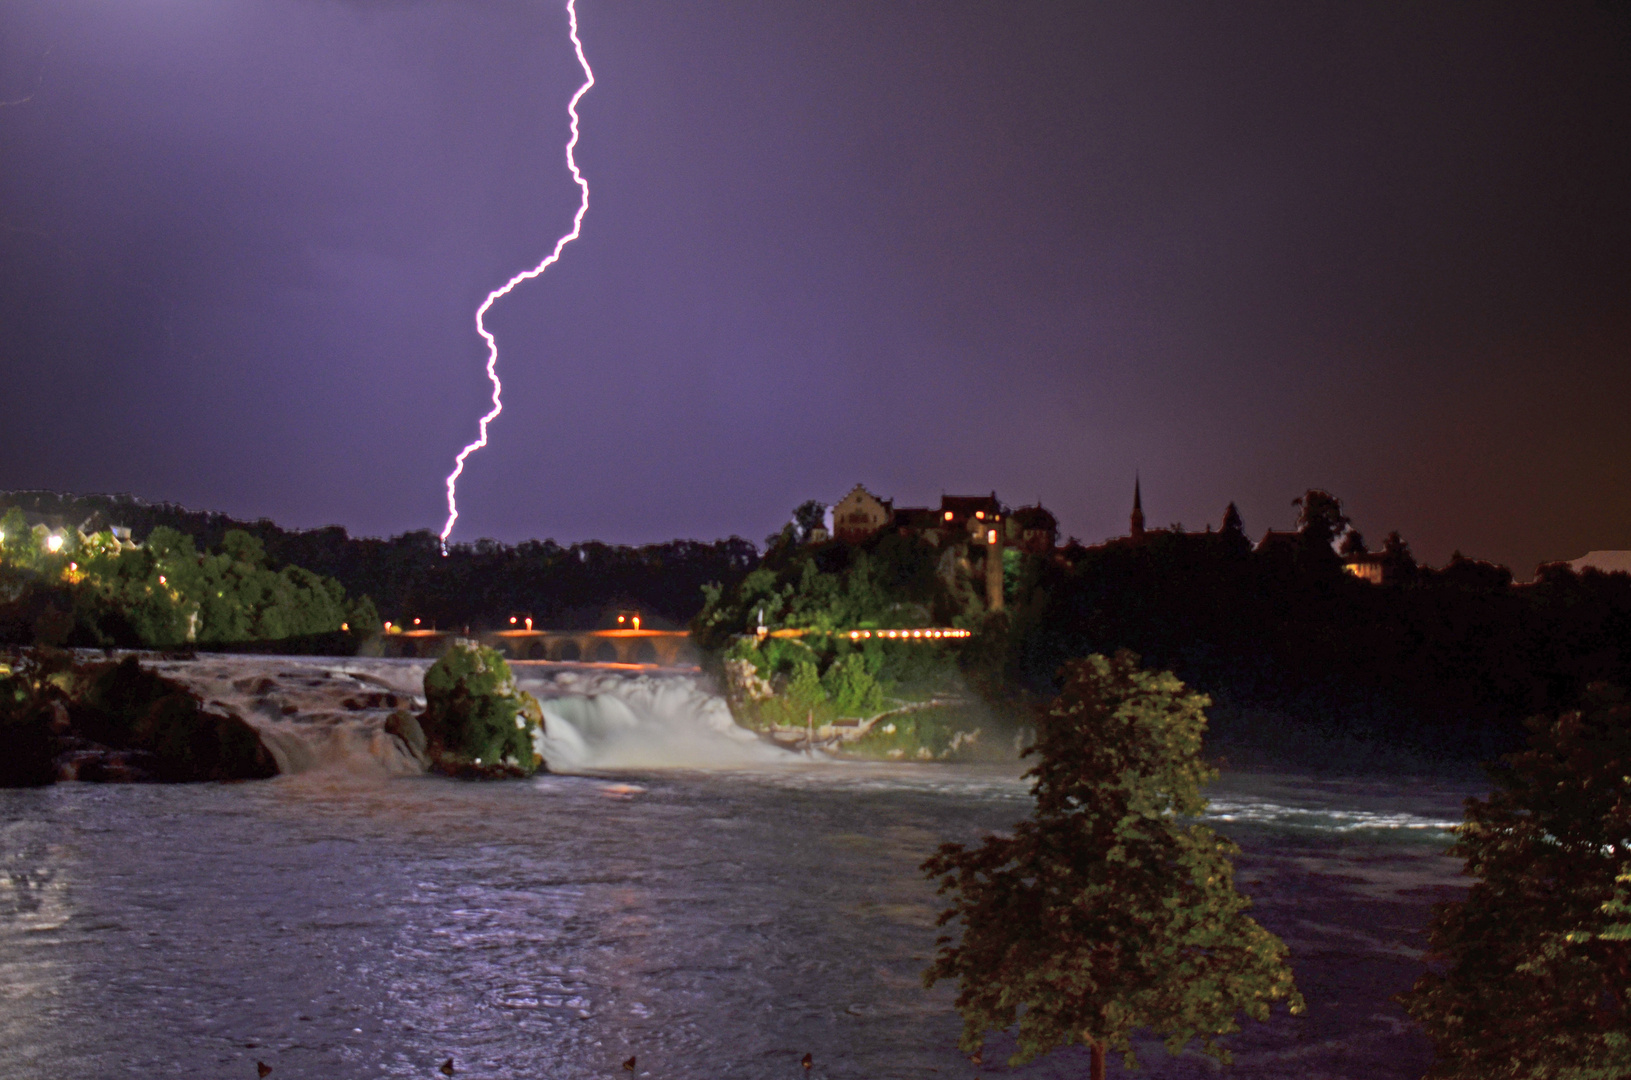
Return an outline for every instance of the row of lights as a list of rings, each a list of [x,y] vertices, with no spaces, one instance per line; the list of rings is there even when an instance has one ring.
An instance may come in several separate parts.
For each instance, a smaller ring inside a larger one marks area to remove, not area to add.
[[[970,637],[972,632],[964,629],[924,629],[906,630],[853,630],[848,633],[850,640],[861,640],[876,637],[882,639],[902,639],[915,640],[938,639],[960,639]]]

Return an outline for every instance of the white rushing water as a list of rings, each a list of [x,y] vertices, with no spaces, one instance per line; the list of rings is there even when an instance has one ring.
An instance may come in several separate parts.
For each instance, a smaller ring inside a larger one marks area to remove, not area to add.
[[[384,731],[386,719],[398,708],[417,712],[424,707],[423,680],[430,661],[393,659],[272,658],[218,655],[153,664],[166,676],[187,686],[213,708],[238,715],[256,728],[284,774],[329,771],[413,775],[423,771],[399,740]],[[736,769],[778,765],[798,758],[739,727],[706,679],[697,673],[525,662],[513,665],[519,686],[539,699],[546,721],[536,745],[550,771],[561,773],[649,768]]]
[[[779,764],[794,757],[736,725],[725,702],[696,676],[609,671],[526,668],[518,666],[519,685],[541,701],[546,723],[536,746],[552,772],[567,773],[621,769],[681,768],[690,769],[739,768]]]

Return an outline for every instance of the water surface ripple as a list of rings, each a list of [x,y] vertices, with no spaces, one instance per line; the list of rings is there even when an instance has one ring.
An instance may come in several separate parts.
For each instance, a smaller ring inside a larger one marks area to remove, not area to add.
[[[943,839],[972,840],[1025,814],[1028,796],[1014,769],[815,765],[757,772],[636,774],[491,784],[314,773],[257,783],[171,786],[68,785],[0,793],[0,1072],[6,1078],[253,1077],[257,1060],[275,1068],[272,1080],[437,1076],[436,1065],[452,1056],[461,1077],[626,1077],[619,1063],[636,1054],[638,1077],[802,1077],[801,1056],[813,1053],[812,1079],[1085,1075],[1079,1054],[1057,1054],[1023,1070],[971,1066],[954,1048],[959,1028],[947,986],[925,993],[918,977],[934,944],[937,900],[914,868]],[[1237,776],[1217,786],[1213,822],[1245,846],[1239,877],[1261,920],[1289,941],[1311,1015],[1254,1028],[1236,1038],[1239,1077],[1419,1077],[1427,1051],[1388,998],[1414,978],[1428,904],[1456,892],[1455,866],[1439,855],[1465,792],[1450,785],[1333,785],[1303,778]],[[1207,1060],[1150,1050],[1142,1076],[1214,1076]]]

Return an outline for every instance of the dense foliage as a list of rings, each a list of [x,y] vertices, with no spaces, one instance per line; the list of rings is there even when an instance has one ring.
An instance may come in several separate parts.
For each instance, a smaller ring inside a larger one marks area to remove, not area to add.
[[[638,547],[589,542],[565,546],[546,540],[509,545],[487,540],[452,545],[445,556],[433,531],[415,531],[386,539],[350,537],[340,526],[288,531],[267,520],[248,522],[165,504],[151,504],[125,496],[65,496],[47,492],[0,493],[0,506],[15,506],[32,513],[56,515],[74,524],[94,518],[98,528],[117,524],[130,528],[135,539],[142,542],[161,526],[187,534],[201,550],[221,549],[228,531],[244,531],[261,543],[270,568],[298,566],[338,581],[351,596],[370,596],[382,617],[403,624],[420,617],[425,625],[476,630],[504,627],[512,615],[531,615],[538,625],[562,629],[593,629],[609,609],[638,608],[647,627],[686,624],[704,602],[701,587],[711,581],[731,586],[756,565],[759,556],[753,543],[736,537],[710,542],[680,540]]]
[[[461,638],[426,672],[424,684],[427,707],[420,720],[431,762],[438,770],[459,775],[532,775],[543,760],[534,750],[534,737],[544,720],[537,700],[519,689],[510,667],[495,650]]]
[[[900,695],[920,698],[948,685],[956,676],[955,656],[942,645],[849,637],[849,631],[977,625],[986,613],[977,591],[971,585],[966,552],[956,548],[940,550],[921,539],[887,531],[858,546],[840,542],[802,542],[792,527],[771,542],[762,563],[733,587],[705,586],[705,605],[692,624],[693,641],[718,665],[737,717],[751,724],[820,725],[841,717],[874,717]]]
[[[1427,1077],[1437,1080],[1481,1080],[1491,1077],[1537,1080],[1618,1080],[1631,1074],[1631,760],[1631,702],[1618,687],[1592,686],[1581,708],[1531,722],[1531,745],[1493,770],[1499,788],[1486,800],[1470,800],[1453,852],[1466,860],[1467,872],[1477,879],[1465,901],[1439,907],[1431,931],[1430,958],[1437,969],[1423,976],[1403,1002],[1433,1041],[1437,1055]]]
[[[1012,632],[1002,644],[1002,685],[1044,695],[1053,692],[1058,668],[1069,657],[1128,648],[1175,672],[1219,702],[1213,725],[1226,744],[1241,731],[1242,717],[1265,713],[1276,744],[1294,729],[1321,729],[1366,742],[1418,748],[1426,758],[1488,759],[1521,745],[1523,716],[1570,707],[1591,680],[1631,681],[1631,577],[1547,566],[1534,584],[1514,586],[1506,569],[1457,556],[1441,570],[1418,566],[1396,534],[1381,554],[1387,565],[1388,583],[1375,585],[1346,574],[1328,539],[1330,505],[1320,505],[1314,533],[1279,537],[1253,547],[1239,527],[1216,532],[1150,531],[1141,542],[1066,548],[1011,605]]]
[[[0,598],[16,604],[28,593],[62,618],[54,631],[36,612],[31,635],[56,643],[166,647],[316,639],[324,635],[341,635],[354,625],[358,634],[374,630],[378,616],[370,600],[349,600],[339,582],[294,565],[272,570],[259,539],[235,529],[223,535],[220,553],[197,550],[192,538],[163,525],[153,530],[142,545],[122,543],[107,531],[85,535],[68,528],[49,533],[53,546],[42,544],[43,528],[31,528],[14,507],[0,519],[0,563],[11,575],[17,595]]]
[[[1082,1041],[1092,1050],[1095,1076],[1102,1076],[1104,1052],[1122,1052],[1132,1066],[1131,1034],[1142,1028],[1164,1038],[1171,1053],[1198,1036],[1205,1052],[1229,1060],[1215,1037],[1238,1030],[1237,1014],[1265,1020],[1272,1002],[1287,1001],[1294,1013],[1303,1009],[1279,940],[1244,914],[1249,902],[1232,885],[1234,845],[1194,821],[1207,806],[1199,787],[1216,775],[1200,758],[1207,699],[1188,690],[1172,673],[1142,670],[1136,657],[1123,651],[1112,658],[1096,655],[1065,664],[1063,691],[1040,718],[1032,777],[1035,811],[1008,836],[989,836],[978,848],[946,843],[922,868],[954,900],[940,921],[961,924],[961,939],[944,938],[924,981],[957,980],[965,1051],[978,1050],[988,1033],[1017,1027],[1016,1065],[1063,1045]]]

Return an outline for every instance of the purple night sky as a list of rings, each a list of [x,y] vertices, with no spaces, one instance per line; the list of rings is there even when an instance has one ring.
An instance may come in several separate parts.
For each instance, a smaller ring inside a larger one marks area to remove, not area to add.
[[[1530,573],[1536,562],[1631,545],[1631,13],[1621,4],[837,3],[579,2],[582,38],[599,83],[583,102],[579,161],[593,189],[583,235],[557,266],[495,308],[507,408],[464,477],[458,538],[638,541],[771,533],[802,499],[836,500],[857,482],[908,505],[992,489],[1013,505],[1040,499],[1088,542],[1123,532],[1136,468],[1151,523],[1202,527],[1236,499],[1251,535],[1292,524],[1292,498],[1311,485],[1336,492],[1373,545],[1394,527],[1433,563],[1459,549]],[[362,535],[441,527],[444,477],[487,402],[473,311],[487,291],[545,255],[578,204],[563,158],[567,100],[579,81],[561,0],[7,0],[0,26],[0,487],[120,492],[299,527],[337,522]]]

